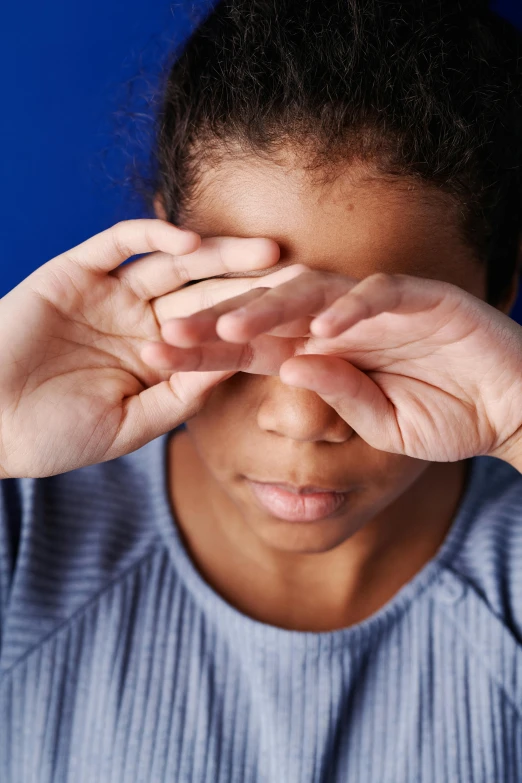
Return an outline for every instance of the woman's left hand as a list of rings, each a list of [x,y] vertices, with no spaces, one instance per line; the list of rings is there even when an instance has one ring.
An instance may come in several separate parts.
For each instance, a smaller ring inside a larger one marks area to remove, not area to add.
[[[449,283],[407,275],[378,273],[359,281],[346,276],[309,270],[274,288],[258,290],[255,299],[239,296],[185,319],[195,346],[198,323],[204,323],[204,341],[219,339],[234,343],[247,343],[262,334],[301,336],[294,356],[281,363],[280,380],[290,385],[310,389],[320,395],[373,448],[429,461],[456,461],[485,453],[509,461],[512,454],[522,457],[522,327],[504,314],[464,290]]]

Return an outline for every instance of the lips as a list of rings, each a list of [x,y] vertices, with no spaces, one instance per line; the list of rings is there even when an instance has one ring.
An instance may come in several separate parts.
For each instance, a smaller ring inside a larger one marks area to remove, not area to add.
[[[347,501],[350,495],[350,491],[334,491],[310,485],[297,487],[289,484],[258,482],[247,478],[247,483],[258,505],[273,516],[286,521],[297,522],[311,522],[329,517],[341,508]]]
[[[332,488],[324,488],[317,486],[310,485],[302,486],[296,486],[291,484],[272,482],[254,482],[257,483],[280,488],[285,491],[298,495],[317,493],[343,493],[348,490],[339,490]]]

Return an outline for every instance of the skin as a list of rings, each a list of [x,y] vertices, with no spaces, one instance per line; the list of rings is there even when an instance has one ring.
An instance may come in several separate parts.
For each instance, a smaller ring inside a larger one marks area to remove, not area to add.
[[[215,388],[204,406],[169,443],[169,487],[173,511],[190,556],[206,581],[233,606],[259,621],[284,628],[305,631],[328,631],[358,623],[377,611],[433,557],[447,534],[465,491],[470,462],[435,463],[373,449],[314,391],[284,385],[279,377],[238,373]],[[401,273],[450,282],[484,300],[486,295],[485,269],[460,237],[451,203],[418,184],[388,182],[352,165],[330,184],[315,183],[298,167],[298,159],[290,154],[283,162],[265,162],[256,158],[225,162],[204,177],[182,226],[205,236],[270,237],[281,247],[279,267],[301,262],[311,268],[361,279],[376,272]],[[342,512],[314,523],[298,524],[277,520],[255,506],[244,476],[259,480],[353,488],[352,500]],[[516,287],[499,309],[508,314],[516,294]],[[159,198],[156,202],[157,217],[165,217]]]

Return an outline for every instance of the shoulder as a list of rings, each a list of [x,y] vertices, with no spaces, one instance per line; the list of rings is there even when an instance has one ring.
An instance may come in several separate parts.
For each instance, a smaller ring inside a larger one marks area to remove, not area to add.
[[[134,568],[163,547],[155,517],[167,509],[166,490],[166,450],[167,434],[124,457],[43,479],[20,479],[1,482],[0,519],[0,555],[3,551],[2,626],[2,666],[8,666],[66,622],[84,606]]]
[[[506,462],[490,457],[475,457],[469,484],[459,512],[462,518],[461,539],[449,567],[473,587],[492,611],[522,643],[522,475]]]

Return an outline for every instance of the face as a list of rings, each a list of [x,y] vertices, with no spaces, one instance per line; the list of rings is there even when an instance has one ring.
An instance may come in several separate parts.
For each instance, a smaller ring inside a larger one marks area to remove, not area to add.
[[[285,386],[277,377],[239,373],[216,387],[202,410],[186,423],[188,436],[208,479],[214,507],[224,509],[248,529],[248,534],[274,550],[297,553],[321,553],[337,547],[367,525],[382,530],[399,518],[422,480],[429,487],[429,471],[442,466],[373,449],[314,392]],[[352,169],[328,184],[314,184],[293,159],[285,165],[253,160],[225,163],[204,177],[198,196],[190,205],[190,217],[182,225],[206,236],[271,237],[281,246],[280,266],[301,262],[311,267],[360,279],[379,271],[414,275],[452,282],[484,300],[486,292],[485,271],[461,239],[450,206],[419,185],[393,184]],[[315,522],[297,524],[276,519],[257,505],[245,478],[258,481],[351,488],[350,500],[341,511]]]

